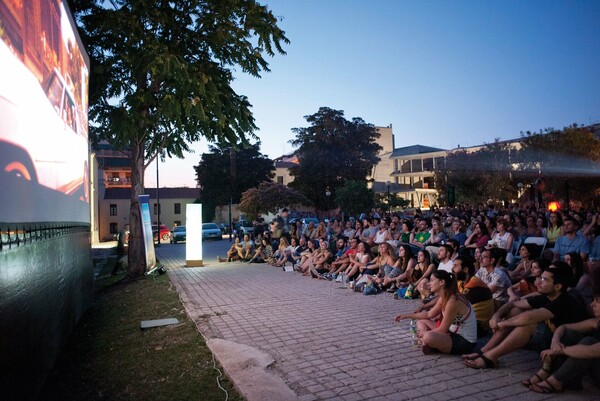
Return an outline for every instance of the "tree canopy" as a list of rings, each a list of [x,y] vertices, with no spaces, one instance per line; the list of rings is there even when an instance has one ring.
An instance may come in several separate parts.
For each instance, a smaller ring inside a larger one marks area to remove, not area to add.
[[[310,205],[310,201],[301,193],[289,187],[275,183],[271,181],[265,181],[256,188],[251,188],[243,193],[239,207],[239,209],[251,219],[256,219],[260,214],[272,212],[273,213],[284,207],[291,207],[301,205]]]
[[[345,213],[351,216],[359,216],[362,212],[369,211],[374,205],[374,194],[372,190],[367,188],[366,181],[362,180],[363,181],[348,180],[336,192],[335,199],[341,210]]]
[[[239,203],[242,192],[257,186],[264,181],[271,180],[274,176],[274,162],[265,155],[260,153],[260,142],[253,145],[241,146],[236,149],[229,146],[209,146],[210,153],[202,154],[200,163],[195,168],[198,183],[201,189],[200,198],[203,204],[203,220],[208,221],[213,219],[216,206],[229,203],[230,195],[233,203]]]
[[[311,126],[303,128],[296,128],[292,130],[297,137],[289,142],[298,148],[297,153],[299,164],[291,168],[290,173],[295,179],[290,185],[303,193],[321,210],[331,207],[326,192],[330,190],[333,199],[337,199],[336,190],[348,180],[362,181],[366,182],[367,175],[371,172],[373,167],[379,160],[377,153],[381,148],[375,141],[380,135],[374,126],[357,117],[350,121],[344,118],[344,112],[340,110],[335,110],[322,106],[317,113],[304,117]]]
[[[186,1],[114,0],[70,0],[69,4],[79,28],[82,39],[91,59],[90,92],[90,135],[93,141],[105,139],[118,148],[126,148],[131,151],[132,183],[130,215],[131,237],[129,256],[130,276],[137,277],[145,272],[141,227],[137,197],[144,192],[143,178],[145,167],[158,155],[183,157],[191,143],[203,137],[212,142],[234,144],[247,142],[256,128],[247,97],[236,93],[231,87],[234,67],[258,77],[262,71],[269,71],[266,55],[285,54],[281,44],[288,43],[285,33],[277,25],[277,20],[268,8],[252,0],[190,0]]]
[[[546,129],[536,133],[527,132],[522,134],[522,140],[517,144],[496,141],[483,147],[475,152],[459,149],[449,153],[444,166],[440,166],[435,173],[436,188],[448,201],[453,191],[457,202],[480,203],[489,200],[516,200],[519,191],[518,184],[523,184],[523,188],[528,188],[539,179],[543,179],[545,201],[554,200],[566,202],[568,186],[570,199],[576,199],[588,204],[600,195],[600,139],[587,129],[573,125],[562,130]],[[528,195],[520,203],[528,203]]]

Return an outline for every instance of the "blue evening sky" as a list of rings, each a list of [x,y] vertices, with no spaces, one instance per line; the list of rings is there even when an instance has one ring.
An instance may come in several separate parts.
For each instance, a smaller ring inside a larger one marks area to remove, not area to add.
[[[393,125],[396,147],[420,144],[448,149],[519,137],[521,131],[536,131],[548,127],[561,128],[573,123],[588,124],[600,121],[600,1],[514,1],[359,1],[337,0],[272,0],[267,3],[292,43],[284,47],[288,54],[269,59],[271,71],[259,79],[236,72],[235,90],[249,98],[259,131],[262,152],[273,158],[294,150],[288,142],[293,136],[290,128],[307,126],[304,116],[315,113],[322,106],[345,111],[346,118],[359,117],[377,126]],[[196,186],[193,167],[207,148],[206,140],[193,146],[197,153],[188,155],[185,160],[169,160],[160,166],[160,186]],[[155,164],[146,173],[146,187],[156,186]]]

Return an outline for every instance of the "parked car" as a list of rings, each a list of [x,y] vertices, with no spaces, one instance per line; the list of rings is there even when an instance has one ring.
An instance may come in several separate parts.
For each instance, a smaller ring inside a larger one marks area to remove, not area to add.
[[[186,241],[186,226],[182,225],[183,226],[175,226],[170,234],[170,241],[171,243],[175,243],[183,241]]]
[[[240,231],[242,235],[249,234],[251,235],[254,231],[254,227],[252,222],[250,221],[245,220],[241,220],[235,224],[235,228],[239,235]]]
[[[214,223],[203,223],[202,226],[202,239],[205,240],[210,239],[214,239],[221,240],[222,238],[222,232],[218,225]]]
[[[160,226],[160,239],[164,241],[169,240],[170,236],[170,231],[166,225],[162,224]],[[153,226],[152,224],[152,229],[154,241],[157,242],[159,237],[159,232],[158,228],[156,224],[154,224]]]
[[[308,225],[311,222],[313,222],[315,226],[319,224],[319,219],[312,217],[306,217],[301,219],[304,225]]]

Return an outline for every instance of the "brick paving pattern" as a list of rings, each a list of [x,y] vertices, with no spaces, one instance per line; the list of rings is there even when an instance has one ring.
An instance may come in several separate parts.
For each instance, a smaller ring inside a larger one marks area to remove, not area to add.
[[[540,368],[539,357],[533,352],[519,351],[500,359],[500,369],[478,370],[465,367],[458,356],[424,355],[410,344],[408,321],[394,322],[394,315],[414,310],[420,301],[396,300],[388,293],[366,296],[345,288],[339,283],[313,279],[262,264],[217,263],[214,256],[205,261],[206,267],[185,268],[185,246],[167,245],[156,249],[161,262],[169,268],[169,276],[179,292],[189,312],[207,338],[219,338],[255,347],[272,355],[276,361],[271,367],[299,397],[301,401],[320,400],[499,400],[517,398],[524,400],[600,400],[600,392],[586,381],[584,391],[547,395],[535,394],[519,383],[522,379],[530,376]],[[221,248],[230,246],[226,240],[211,246]]]

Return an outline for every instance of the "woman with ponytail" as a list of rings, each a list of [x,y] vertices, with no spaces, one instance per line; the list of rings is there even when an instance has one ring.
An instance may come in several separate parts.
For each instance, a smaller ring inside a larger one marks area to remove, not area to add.
[[[396,322],[405,319],[417,319],[417,334],[423,345],[423,353],[428,354],[436,351],[448,354],[460,354],[471,351],[477,340],[477,322],[472,306],[468,300],[458,292],[456,279],[454,274],[441,270],[436,270],[432,275],[429,283],[431,292],[438,296],[436,303],[429,311],[425,311],[396,316]]]

